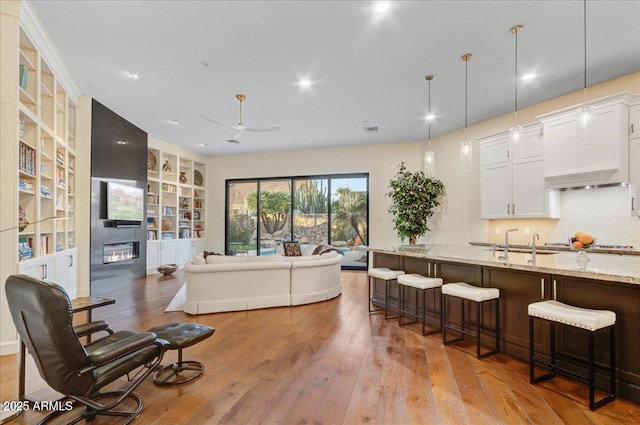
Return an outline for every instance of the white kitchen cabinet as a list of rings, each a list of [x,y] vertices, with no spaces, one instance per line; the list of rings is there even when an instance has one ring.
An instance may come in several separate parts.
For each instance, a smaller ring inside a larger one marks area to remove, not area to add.
[[[544,138],[544,166],[545,188],[563,188],[627,182],[629,177],[628,160],[629,107],[633,98],[631,93],[627,92],[591,102],[594,109],[594,119],[590,133],[589,144],[580,146],[577,141],[577,106],[538,117],[543,124]]]
[[[166,264],[177,264],[177,240],[162,240],[160,241],[147,241],[147,272],[155,272],[158,266]]]
[[[640,139],[640,100],[636,100],[629,108],[629,139],[632,140],[636,139]],[[640,98],[640,96],[636,97]]]
[[[640,216],[640,138],[630,140],[630,162],[629,166],[630,176],[629,183],[630,181],[630,207],[631,215],[636,216]]]
[[[508,141],[508,131],[483,138],[478,140],[481,154],[481,218],[489,219],[494,218],[546,218],[559,216],[559,195],[556,191],[546,190],[543,176],[542,135],[540,124],[532,124],[524,127],[524,137],[519,149],[513,156],[509,150]]]

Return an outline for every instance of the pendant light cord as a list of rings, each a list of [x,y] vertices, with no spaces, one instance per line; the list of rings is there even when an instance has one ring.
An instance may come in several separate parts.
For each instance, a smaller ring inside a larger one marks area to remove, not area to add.
[[[428,136],[429,144],[430,146],[431,138],[431,88],[431,79],[428,79],[428,116],[429,114],[428,123]]]
[[[465,130],[467,129],[468,125],[468,60],[466,60],[465,63]]]
[[[516,118],[517,120],[518,102],[518,34],[519,30],[516,30],[515,33],[515,80],[514,84],[515,88],[514,92],[515,94],[515,108]]]
[[[583,19],[584,41],[584,88],[586,91],[587,85],[587,19],[586,4],[586,0],[583,0],[583,13],[584,15]]]

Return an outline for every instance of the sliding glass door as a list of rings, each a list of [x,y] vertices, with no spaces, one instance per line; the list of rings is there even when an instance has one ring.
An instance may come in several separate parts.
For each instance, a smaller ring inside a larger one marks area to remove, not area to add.
[[[296,240],[301,244],[319,245],[330,244],[343,254],[343,268],[356,269],[367,269],[368,223],[368,174],[346,174],[227,181],[226,230],[226,254],[231,255],[267,255],[275,253],[278,246],[282,241]]]

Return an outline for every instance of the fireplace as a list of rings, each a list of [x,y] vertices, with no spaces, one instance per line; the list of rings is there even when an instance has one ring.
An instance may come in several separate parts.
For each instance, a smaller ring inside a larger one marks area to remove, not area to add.
[[[126,242],[103,244],[103,264],[108,264],[132,260],[138,258],[139,258],[139,242],[135,241],[130,242]]]

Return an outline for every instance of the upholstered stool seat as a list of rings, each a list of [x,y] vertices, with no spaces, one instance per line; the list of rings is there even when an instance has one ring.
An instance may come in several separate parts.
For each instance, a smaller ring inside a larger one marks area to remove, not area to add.
[[[390,286],[392,281],[397,281],[398,276],[406,274],[401,270],[395,270],[388,268],[380,267],[382,268],[372,268],[368,270],[369,300],[369,313],[373,313],[385,310],[385,319],[395,318],[396,316],[390,317],[388,313],[390,309],[390,305],[389,301],[390,295]],[[379,279],[385,281],[385,307],[377,309],[372,308],[373,297],[372,288],[372,279]]]
[[[434,310],[431,315],[436,318],[435,303],[435,290],[441,287],[443,283],[442,278],[432,278],[423,276],[419,274],[404,274],[397,277],[399,287],[399,306],[398,310],[399,320],[399,325],[403,326],[411,324],[421,319],[422,327],[422,335],[425,335],[441,331],[441,327],[426,333],[426,316],[427,304],[426,295],[429,290],[434,294]],[[405,293],[408,288],[415,288],[415,306],[413,310],[409,310],[406,304],[406,300]],[[410,316],[416,320],[409,322],[402,322],[403,316]],[[420,316],[419,300],[422,299],[422,313]]]
[[[578,378],[587,380],[589,387],[589,406],[592,411],[614,400],[616,395],[615,354],[615,331],[616,315],[613,311],[582,308],[562,303],[555,300],[548,300],[530,304],[528,307],[530,348],[529,352],[530,364],[530,382],[533,384],[556,376],[556,369]],[[555,323],[582,329],[588,332],[588,376],[583,376],[556,364],[555,335]],[[534,319],[544,320],[550,323],[550,361],[536,357],[534,347]],[[595,332],[609,330],[609,368],[595,364]],[[595,367],[609,371],[609,394],[596,402],[595,397]],[[536,378],[534,369],[536,364],[545,366],[552,371]]]
[[[158,338],[168,341],[167,349],[172,350],[178,350],[178,362],[163,366],[154,374],[154,381],[159,384],[181,384],[192,380],[201,375],[204,370],[204,366],[201,362],[193,361],[182,361],[182,350],[207,338],[214,334],[215,330],[211,327],[195,323],[175,322],[151,328],[147,332],[152,332],[156,334]]]
[[[477,358],[482,358],[497,353],[499,349],[499,289],[495,288],[490,288],[478,287],[462,282],[444,284],[441,289],[442,295],[442,321],[443,343],[446,344],[463,340],[465,335],[476,337],[476,354]],[[484,331],[482,310],[485,303],[495,301],[495,349],[489,351],[481,354],[481,336]],[[461,299],[461,327],[454,326],[449,323],[447,315],[447,301],[448,297],[453,297]],[[477,303],[476,327],[475,332],[471,332],[465,329],[465,300]],[[453,330],[461,334],[461,337],[451,340],[447,340],[447,329]]]

